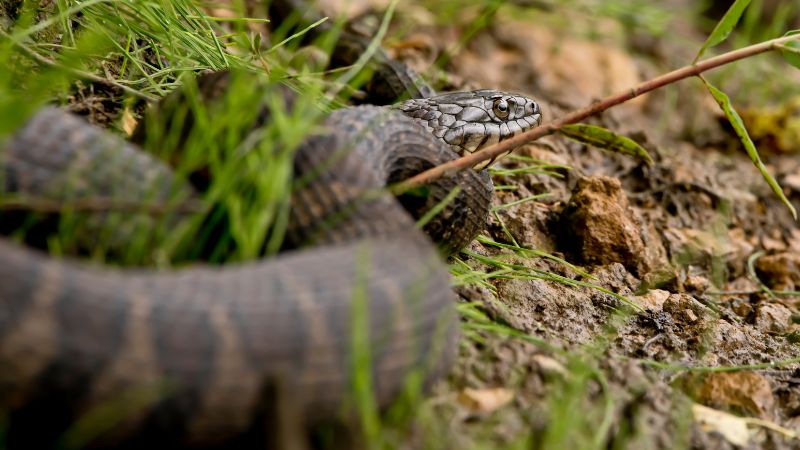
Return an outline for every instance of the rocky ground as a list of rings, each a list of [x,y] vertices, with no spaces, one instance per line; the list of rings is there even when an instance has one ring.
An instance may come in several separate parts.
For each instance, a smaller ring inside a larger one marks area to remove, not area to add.
[[[495,320],[547,344],[485,332],[462,342],[461,356],[448,386],[443,388],[436,406],[450,417],[451,448],[461,448],[488,434],[500,449],[526,440],[541,448],[679,448],[800,448],[800,348],[798,344],[800,308],[800,228],[761,177],[720,115],[719,108],[696,80],[688,80],[627,103],[590,120],[642,143],[656,158],[652,166],[552,135],[519,149],[516,154],[557,166],[556,175],[495,173],[495,184],[511,188],[496,192],[496,207],[540,193],[550,196],[498,210],[486,233],[494,240],[549,252],[581,267],[595,278],[585,277],[559,263],[476,242],[469,249],[477,254],[583,281],[589,281],[632,300],[633,308],[593,288],[568,286],[536,277],[497,277],[485,285],[457,288],[462,300],[476,302]],[[427,74],[438,56],[457,47],[443,76],[451,88],[490,87],[522,92],[542,100],[546,120],[690,61],[705,35],[676,15],[662,37],[638,35],[615,21],[557,10],[539,20],[503,11],[459,48],[464,26],[424,25],[392,45],[397,55]],[[800,207],[800,146],[798,122],[799,74],[777,58],[763,57],[757,64],[745,60],[726,72],[751,70],[778,73],[787,87],[782,97],[756,97],[740,90],[752,82],[746,75],[718,77],[743,112],[769,168],[795,207]],[[498,268],[477,258],[464,258],[472,267],[489,272]],[[425,24],[430,11],[409,9],[414,24]],[[504,160],[501,169],[521,168],[531,162]],[[772,123],[762,135],[759,122]]]

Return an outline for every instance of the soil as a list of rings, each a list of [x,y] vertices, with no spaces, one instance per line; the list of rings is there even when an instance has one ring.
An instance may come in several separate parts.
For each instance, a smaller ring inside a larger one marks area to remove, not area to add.
[[[590,417],[609,405],[610,428],[600,447],[653,448],[800,448],[800,363],[771,368],[716,372],[713,368],[769,363],[800,357],[800,296],[773,296],[764,290],[797,291],[800,284],[800,227],[764,181],[721,116],[719,109],[696,80],[688,80],[670,93],[656,92],[625,104],[589,121],[637,140],[656,158],[653,165],[581,145],[560,136],[550,136],[517,150],[517,154],[573,168],[560,172],[563,178],[534,174],[495,178],[496,185],[514,185],[515,189],[496,192],[495,206],[509,203],[532,195],[550,193],[548,198],[498,210],[486,233],[495,241],[511,243],[506,229],[520,246],[547,251],[589,271],[597,285],[627,297],[639,308],[625,308],[619,300],[592,288],[568,286],[540,279],[493,279],[490,287],[458,288],[461,300],[480,303],[493,319],[550,344],[546,346],[485,332],[477,339],[462,339],[461,355],[448,383],[439,393],[436,410],[448,418],[449,448],[464,448],[483,438],[503,449],[530,432],[534,447],[584,447],[587,443],[573,436],[563,441],[553,429],[560,417],[557,397],[589,367],[597,373],[585,379],[572,407]],[[691,60],[691,49],[677,47],[670,39],[639,39],[610,24],[604,37],[591,39],[540,23],[498,13],[493,24],[475,34],[446,68],[447,88],[490,87],[525,93],[542,100],[546,121],[606,95],[626,89],[666,68]],[[409,11],[417,28],[408,41],[395,42],[396,54],[428,75],[434,57],[458,42],[463,27],[424,26],[425,12]],[[779,146],[780,139],[760,139],[757,143],[769,169],[795,208],[800,207],[800,142]],[[464,390],[492,392],[501,388],[510,391],[511,400],[486,413],[464,399]],[[706,408],[764,421],[761,426],[749,421],[743,439],[736,438],[731,425],[710,424],[705,420]],[[747,111],[747,120],[790,109],[789,120],[797,120],[797,109],[778,105],[765,109],[764,100],[739,94],[737,107]],[[590,280],[548,259],[516,257],[515,263],[578,280]],[[509,252],[475,242],[469,250],[492,257]],[[699,46],[705,37],[684,23],[685,35]],[[507,159],[499,166],[512,169],[527,164]],[[778,59],[771,61],[772,70],[787,70]],[[795,72],[793,93],[800,96]],[[753,270],[748,270],[748,258],[754,258]],[[624,39],[608,39],[618,31]],[[442,36],[440,41],[418,36]]]

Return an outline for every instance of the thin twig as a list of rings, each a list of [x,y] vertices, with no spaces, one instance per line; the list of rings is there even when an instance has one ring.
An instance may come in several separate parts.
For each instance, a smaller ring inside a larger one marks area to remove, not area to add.
[[[76,76],[86,80],[119,88],[125,92],[140,98],[150,101],[155,101],[157,98],[141,92],[120,83],[94,74],[86,71],[59,64],[55,61],[40,54],[26,45],[13,39],[8,33],[0,28],[0,35],[9,39],[26,54],[35,61],[43,65],[60,68],[67,71]]]
[[[427,170],[393,186],[393,192],[400,193],[422,186],[442,177],[449,176],[474,166],[480,162],[493,159],[519,146],[555,132],[565,125],[575,123],[608,109],[614,106],[661,87],[735,61],[780,48],[783,43],[800,39],[800,35],[796,34],[767,41],[715,56],[681,68],[644,82],[628,90],[606,98],[555,120],[489,147]]]

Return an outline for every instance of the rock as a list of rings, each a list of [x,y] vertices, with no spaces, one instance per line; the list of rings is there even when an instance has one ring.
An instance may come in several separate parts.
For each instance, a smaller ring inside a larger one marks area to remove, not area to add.
[[[690,228],[675,228],[669,227],[664,230],[664,237],[673,260],[677,261],[682,265],[697,265],[713,271],[725,268],[734,276],[744,272],[745,262],[754,249],[737,231],[733,230],[723,233]]]
[[[787,332],[792,324],[792,312],[786,307],[780,304],[764,302],[757,306],[755,310],[754,323],[757,328],[765,332],[771,332],[782,333]]]
[[[622,264],[630,271],[640,276],[649,270],[645,251],[639,225],[635,221],[626,196],[617,178],[599,176],[580,179],[567,206],[562,214],[562,244],[584,262],[591,264],[605,265],[616,262]]]
[[[787,252],[759,257],[755,264],[756,271],[761,280],[771,287],[777,290],[796,290],[796,287],[800,286],[800,254]]]
[[[671,314],[673,318],[677,323],[694,324],[706,316],[706,312],[705,307],[691,296],[687,294],[671,294],[663,304],[663,308],[664,312]]]
[[[555,251],[555,242],[548,228],[554,214],[552,205],[536,202],[525,202],[515,207],[502,209],[496,212],[502,222],[520,246],[551,252]],[[489,219],[491,224],[502,231],[502,226],[492,214]],[[500,196],[496,195],[496,201]]]
[[[695,322],[699,319],[697,315],[690,309],[686,309],[682,311],[682,314],[685,320],[690,323],[694,323]]]
[[[773,416],[776,401],[769,382],[766,378],[754,371],[741,371],[737,372],[715,372],[704,374],[687,375],[683,384],[688,394],[704,405],[730,410],[744,411],[761,418],[768,419]]]
[[[632,300],[639,304],[641,306],[651,311],[656,312],[661,311],[664,304],[671,294],[668,291],[656,289],[652,289],[643,295],[632,297]]]
[[[789,241],[789,245],[790,249],[796,252],[800,252],[800,229],[794,229],[790,231],[791,238],[790,236]]]
[[[710,285],[710,281],[705,277],[700,275],[688,274],[684,282],[684,287],[686,291],[698,294],[702,294],[707,291]]]

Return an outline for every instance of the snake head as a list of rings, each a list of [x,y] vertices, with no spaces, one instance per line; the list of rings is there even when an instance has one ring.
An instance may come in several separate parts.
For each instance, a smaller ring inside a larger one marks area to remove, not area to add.
[[[442,94],[428,98],[406,100],[393,106],[424,127],[460,155],[477,151],[533,128],[541,124],[542,116],[541,110],[537,102],[525,96],[493,90],[478,90]],[[484,168],[492,163],[495,159],[481,163],[476,169]]]

